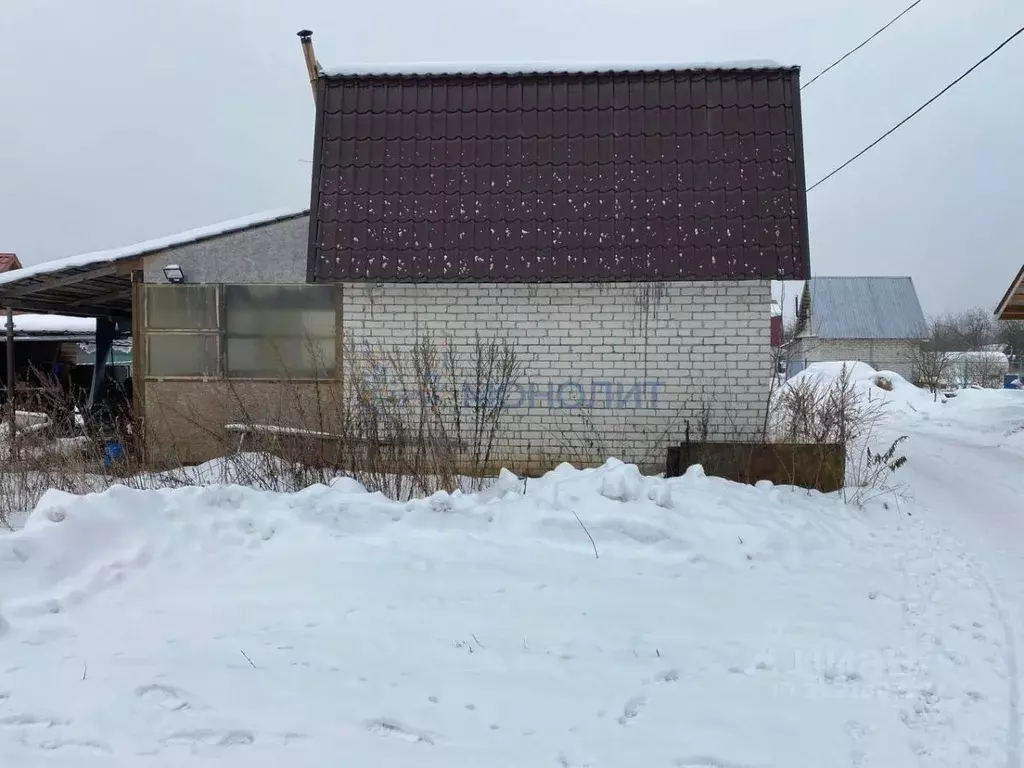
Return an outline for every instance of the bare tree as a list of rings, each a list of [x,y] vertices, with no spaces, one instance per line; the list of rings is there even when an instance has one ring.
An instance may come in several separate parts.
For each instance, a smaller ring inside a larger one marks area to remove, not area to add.
[[[943,351],[934,339],[934,331],[930,340],[926,341],[915,347],[913,355],[913,365],[915,382],[920,386],[927,387],[936,398],[938,390],[948,382],[951,365],[951,358],[950,353]]]
[[[1008,347],[1007,354],[1020,365],[1024,355],[1024,320],[1009,320],[998,323],[998,341]]]
[[[948,313],[932,320],[932,340],[938,350],[946,352],[969,352],[982,350],[998,341],[999,330],[990,312],[982,308],[976,308],[958,313]]]

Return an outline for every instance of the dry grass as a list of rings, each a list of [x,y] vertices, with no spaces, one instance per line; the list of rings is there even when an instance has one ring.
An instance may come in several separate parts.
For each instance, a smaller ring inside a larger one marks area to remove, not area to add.
[[[844,366],[836,378],[804,376],[780,389],[773,404],[770,437],[777,442],[816,444],[838,444],[844,448],[846,456],[846,485],[843,492],[846,500],[852,503],[863,503],[881,494],[901,490],[891,482],[893,474],[905,465],[906,458],[897,451],[907,437],[900,437],[880,451],[871,447],[877,443],[880,428],[887,416],[884,400],[871,398],[857,389],[848,368]]]

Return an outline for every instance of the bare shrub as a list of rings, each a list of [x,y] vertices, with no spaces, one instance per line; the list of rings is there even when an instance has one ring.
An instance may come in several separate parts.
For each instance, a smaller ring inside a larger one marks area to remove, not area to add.
[[[900,437],[879,454],[870,448],[876,441],[879,428],[886,416],[886,406],[882,399],[875,399],[859,390],[848,367],[844,365],[836,378],[810,375],[801,376],[781,388],[773,404],[771,434],[774,441],[823,445],[837,444],[843,447],[847,458],[845,498],[849,503],[862,503],[880,493],[895,490],[891,483],[892,475],[905,464],[906,458],[895,453],[906,437]]]
[[[929,340],[915,347],[913,366],[915,382],[917,386],[928,389],[936,400],[940,389],[948,385],[951,371],[951,357],[949,353],[941,348],[935,340]]]
[[[53,489],[78,494],[99,491],[115,483],[133,486],[143,469],[131,424],[116,414],[97,408],[76,418],[75,407],[68,394],[53,377],[32,372],[34,386],[29,400],[24,400],[33,410],[17,410],[19,402],[9,403],[3,424],[0,428],[0,451],[3,455],[3,467],[0,471],[0,524],[6,527],[29,513],[47,491]],[[114,443],[122,448],[122,454],[114,461],[105,460],[104,447]],[[13,421],[16,429],[11,433],[12,416],[11,409],[15,409]]]
[[[286,375],[274,382],[231,379],[205,383],[179,399],[159,402],[160,434],[187,433],[186,448],[201,446],[202,457],[229,456],[232,460],[221,463],[222,480],[283,492],[348,475],[370,489],[400,500],[462,487],[467,476],[471,486],[480,484],[484,476],[494,471],[508,399],[521,370],[514,344],[479,339],[466,351],[421,335],[409,345],[386,346],[346,343],[344,382],[325,365],[320,373],[300,378]],[[180,462],[182,456],[173,451],[165,464]]]

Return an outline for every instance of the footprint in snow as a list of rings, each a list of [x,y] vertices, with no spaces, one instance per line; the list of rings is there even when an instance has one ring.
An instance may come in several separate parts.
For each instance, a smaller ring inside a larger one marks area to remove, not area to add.
[[[678,681],[680,676],[678,669],[668,669],[661,671],[653,677],[655,683],[674,683]]]
[[[585,761],[577,761],[570,758],[564,753],[560,753],[557,758],[557,764],[562,768],[591,768],[592,763]]]
[[[52,752],[61,751],[79,752],[96,756],[108,755],[112,753],[112,749],[106,744],[100,741],[72,739],[42,739],[37,741],[23,740],[22,744],[39,750]]]
[[[426,732],[416,729],[390,718],[377,718],[363,723],[369,732],[384,736],[397,738],[414,743],[422,743],[434,745],[434,738]]]
[[[47,716],[41,716],[25,713],[21,713],[7,716],[0,717],[0,727],[17,728],[49,728],[66,725],[70,722],[66,720]]]
[[[677,768],[747,768],[749,767],[733,763],[710,756],[693,756],[675,760],[673,764]]]
[[[636,718],[646,706],[647,702],[647,698],[643,696],[635,696],[627,701],[623,708],[623,715],[617,720],[621,725],[625,725],[630,721]]]
[[[191,705],[185,697],[185,692],[172,686],[160,684],[148,684],[135,689],[134,694],[144,701],[154,704],[170,711],[181,711],[190,709]]]
[[[198,730],[178,731],[170,734],[161,741],[164,746],[185,746],[195,749],[202,747],[221,747],[246,746],[254,743],[255,737],[251,732],[243,730],[232,730],[196,729]]]

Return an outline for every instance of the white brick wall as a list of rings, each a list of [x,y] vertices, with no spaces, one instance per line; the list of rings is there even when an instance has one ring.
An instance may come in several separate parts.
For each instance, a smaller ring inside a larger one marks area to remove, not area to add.
[[[343,284],[343,323],[346,342],[358,349],[408,348],[419,335],[447,341],[466,356],[472,351],[476,332],[481,338],[514,341],[524,368],[504,422],[501,461],[512,467],[549,466],[559,461],[600,462],[610,455],[658,469],[663,468],[667,444],[681,442],[688,420],[696,439],[704,413],[710,418],[710,435],[739,440],[757,433],[762,422],[771,364],[769,329],[770,287],[768,281],[731,281],[727,282],[634,284],[383,284],[349,283]],[[622,400],[635,386],[645,389],[638,404],[635,395]],[[581,387],[585,405],[578,406]]]
[[[825,340],[808,338],[797,340],[789,350],[789,359],[803,362],[842,361],[858,361],[866,363],[878,370],[888,370],[899,374],[910,381],[914,380],[915,359],[921,343],[909,340],[861,340],[855,339]]]

